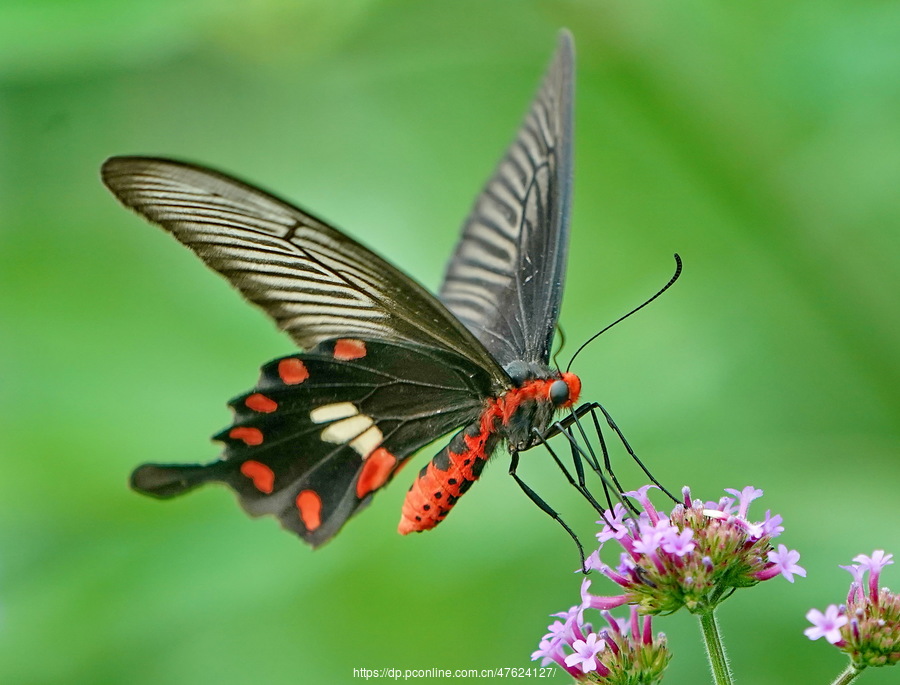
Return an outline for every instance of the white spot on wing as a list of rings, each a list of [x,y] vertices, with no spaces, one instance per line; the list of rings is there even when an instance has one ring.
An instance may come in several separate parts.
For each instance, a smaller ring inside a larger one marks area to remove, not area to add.
[[[344,444],[362,437],[362,435],[374,422],[372,418],[366,415],[358,414],[331,424],[321,433],[321,437],[324,441],[336,444]]]
[[[359,413],[357,408],[351,402],[344,402],[325,405],[314,409],[310,411],[310,419],[315,423],[323,423],[354,416]]]
[[[367,458],[381,443],[384,437],[382,432],[377,426],[373,425],[349,443],[349,446],[360,454],[363,459]]]

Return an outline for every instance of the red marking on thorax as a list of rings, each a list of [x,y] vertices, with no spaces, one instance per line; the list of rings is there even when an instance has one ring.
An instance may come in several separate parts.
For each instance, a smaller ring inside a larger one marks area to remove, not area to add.
[[[352,339],[339,339],[335,342],[333,354],[335,359],[344,361],[357,359],[365,357],[367,353],[364,341]]]
[[[302,383],[309,378],[309,371],[301,360],[296,358],[287,358],[279,361],[278,366],[278,372],[279,376],[284,383],[288,385],[296,385]]]
[[[397,458],[384,448],[380,446],[366,458],[356,486],[357,497],[361,499],[371,492],[381,487],[386,481],[397,462]]]
[[[303,490],[296,496],[296,505],[301,519],[308,531],[313,531],[321,525],[321,507],[322,505],[320,496],[314,490]]]
[[[239,426],[231,429],[229,433],[229,438],[242,440],[247,446],[255,446],[263,443],[263,433],[258,429],[253,427]]]
[[[257,461],[249,460],[242,463],[240,467],[240,472],[245,476],[251,479],[255,487],[261,492],[267,494],[271,494],[274,488],[274,473],[271,468]]]
[[[560,379],[553,378],[549,379],[536,379],[528,381],[518,388],[512,388],[498,398],[493,400],[499,407],[503,423],[507,424],[523,402],[529,400],[550,402],[550,390],[553,384]],[[569,399],[557,407],[562,409],[571,407],[577,401],[580,394],[581,386],[580,380],[574,373],[564,372],[561,379],[565,382],[569,390]]]
[[[246,398],[244,402],[247,407],[252,410],[263,413],[270,413],[276,411],[279,405],[273,400],[260,393],[254,393]]]

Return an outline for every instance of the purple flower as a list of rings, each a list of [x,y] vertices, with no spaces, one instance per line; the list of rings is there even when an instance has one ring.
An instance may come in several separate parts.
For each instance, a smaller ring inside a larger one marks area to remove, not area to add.
[[[848,571],[853,577],[848,594],[848,604],[853,602],[857,596],[859,594],[863,593],[863,589],[865,584],[864,577],[866,570],[864,567],[855,564],[846,566],[840,565],[838,567]]]
[[[562,621],[556,620],[547,627],[549,631],[544,637],[549,640],[553,640],[557,641],[563,638],[568,630],[566,624]]]
[[[610,627],[595,631],[583,621],[583,616],[572,610],[563,614],[579,623],[567,637],[560,631],[554,632],[560,638],[555,640],[546,635],[541,641],[538,650],[532,653],[532,660],[541,659],[542,667],[554,661],[579,682],[618,685],[624,682],[653,684],[659,682],[671,657],[667,649],[665,636],[661,633],[654,637],[650,616],[640,617],[635,607],[631,607],[629,619],[617,618],[604,609],[600,614]]]
[[[635,500],[641,509],[635,515],[619,504],[597,522],[602,528],[597,537],[601,547],[587,557],[586,566],[615,582],[619,594],[597,595],[590,593],[593,581],[585,577],[581,584],[581,604],[556,617],[532,658],[557,663],[578,681],[613,685],[640,683],[649,685],[659,681],[670,658],[663,634],[653,635],[651,621],[652,614],[670,613],[684,606],[693,613],[707,614],[736,588],[750,586],[780,574],[792,582],[795,575],[805,576],[806,571],[797,564],[800,554],[780,544],[776,551],[770,541],[782,532],[781,517],[767,512],[764,520],[756,523],[747,518],[751,503],[763,493],[752,487],[729,491],[735,497],[724,497],[714,503],[692,498],[689,487],[682,490],[683,502],[677,504],[668,515],[654,506],[649,497],[652,485],[625,494]],[[597,630],[584,620],[585,613],[598,609],[608,626]],[[611,544],[619,547],[618,565],[613,568],[602,559]],[[629,620],[615,619],[609,610],[629,603]],[[815,623],[813,630],[831,631],[824,623]]]
[[[549,632],[543,637],[549,640],[559,642],[564,640],[569,641],[578,638],[583,639],[583,635],[580,627],[583,623],[583,605],[575,605],[566,612],[561,612],[551,615],[563,619],[560,621],[554,621],[548,628]]]
[[[651,503],[647,494],[650,489],[658,489],[656,486],[647,484],[643,486],[636,491],[630,491],[623,493],[626,496],[636,499],[646,513],[652,523],[656,524],[658,513]]]
[[[693,532],[689,527],[679,532],[676,528],[672,528],[670,534],[665,537],[662,542],[662,547],[665,552],[681,557],[695,549],[696,545],[692,540]]]
[[[747,511],[751,502],[763,495],[763,491],[750,486],[747,486],[740,491],[733,489],[726,489],[725,491],[737,497],[739,504],[736,514],[738,518],[746,518]]]
[[[782,532],[781,517],[767,512],[764,522],[754,522],[746,518],[752,502],[763,494],[759,489],[751,487],[729,491],[737,498],[725,497],[715,503],[692,500],[689,488],[681,490],[685,501],[676,505],[669,515],[656,509],[649,499],[650,486],[626,494],[638,502],[642,508],[637,517],[623,518],[622,512],[603,518],[603,547],[589,556],[589,567],[602,573],[624,590],[624,593],[602,598],[585,593],[585,607],[606,608],[626,603],[638,605],[644,614],[670,613],[684,606],[693,613],[708,612],[735,588],[748,586],[782,575],[792,583],[795,575],[805,576],[805,570],[798,565],[799,554],[782,545],[775,551],[771,543],[772,537]],[[614,569],[603,562],[602,556],[613,541],[623,549],[618,566]],[[611,518],[617,528],[617,535],[611,535]]]
[[[804,578],[807,571],[796,563],[800,557],[800,553],[794,550],[789,550],[784,544],[779,544],[777,551],[768,551],[767,559],[774,565],[756,574],[757,579],[763,580],[773,577],[779,573],[785,577],[789,582],[794,582],[793,573]]]
[[[581,591],[582,602],[581,609],[590,608],[604,610],[617,607],[627,603],[628,599],[628,595],[606,596],[599,596],[591,595],[588,591],[591,584],[591,580],[585,577],[582,582]]]
[[[642,529],[639,534],[641,536],[635,539],[633,546],[634,551],[640,554],[651,555],[656,552],[662,540],[663,533],[656,529],[657,528],[652,526]]]
[[[781,524],[783,520],[782,516],[777,514],[774,516],[771,515],[771,511],[767,509],[764,521],[762,523],[762,534],[772,538],[779,536],[784,531],[784,527]]]
[[[599,554],[599,550],[595,550],[586,558],[585,563],[585,567],[588,571],[593,570],[601,571],[605,564],[601,560]]]
[[[532,661],[539,659],[541,659],[541,667],[544,667],[557,660],[554,653],[557,649],[561,653],[561,649],[558,642],[555,642],[545,638],[544,637],[539,644],[538,650],[534,651],[531,656]]]
[[[559,612],[551,616],[554,616],[563,619],[564,624],[567,624],[574,620],[580,622],[582,621],[583,607],[580,605],[575,605],[565,612]]]
[[[853,559],[857,564],[841,567],[849,572],[852,577],[846,607],[830,605],[824,614],[813,608],[806,616],[814,625],[803,632],[811,639],[822,637],[848,655],[858,671],[867,666],[882,666],[900,663],[900,595],[893,594],[888,588],[877,589],[881,571],[892,562],[892,555],[877,549],[871,556],[859,555]],[[867,585],[865,577],[866,572],[870,574]]]
[[[585,640],[575,640],[571,647],[576,651],[564,658],[565,664],[570,667],[579,667],[583,673],[596,670],[598,665],[596,655],[606,647],[605,642],[595,633],[590,633]]]
[[[862,555],[858,555],[852,559],[859,563],[873,573],[879,573],[886,566],[894,563],[892,560],[894,554],[887,554],[882,550],[875,550],[872,556]]]
[[[814,625],[804,630],[804,634],[812,640],[816,640],[823,637],[831,644],[836,644],[842,639],[841,636],[840,628],[848,623],[848,618],[842,614],[837,606],[832,604],[828,606],[824,614],[816,609],[812,609],[806,614],[806,618]]]
[[[893,554],[885,554],[884,550],[875,550],[872,556],[860,555],[854,557],[853,561],[859,562],[863,569],[870,571],[869,586],[869,593],[873,601],[877,600],[880,572],[886,566],[894,563],[892,560]]]
[[[605,512],[602,519],[596,523],[603,526],[602,530],[596,536],[601,544],[610,539],[619,538],[625,535],[628,531],[624,524],[624,519],[628,516],[629,512],[622,504],[617,502],[611,511]]]
[[[734,500],[733,498],[725,497],[724,496],[717,502],[708,501],[703,505],[706,510],[714,510],[722,512],[726,514],[731,513],[733,508]]]

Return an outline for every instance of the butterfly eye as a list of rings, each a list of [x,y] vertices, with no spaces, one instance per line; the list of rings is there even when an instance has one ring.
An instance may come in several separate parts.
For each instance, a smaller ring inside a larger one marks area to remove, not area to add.
[[[549,396],[553,404],[558,406],[561,405],[569,400],[569,388],[565,381],[561,380],[557,380],[550,385]]]

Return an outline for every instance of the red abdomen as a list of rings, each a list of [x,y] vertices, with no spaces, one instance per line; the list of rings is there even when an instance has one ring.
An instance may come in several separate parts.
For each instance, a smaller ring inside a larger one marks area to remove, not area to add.
[[[487,413],[455,435],[448,445],[437,454],[420,472],[407,494],[403,507],[398,532],[405,534],[431,529],[443,520],[459,498],[478,478],[487,460],[497,446],[500,437],[495,431],[496,417]]]

